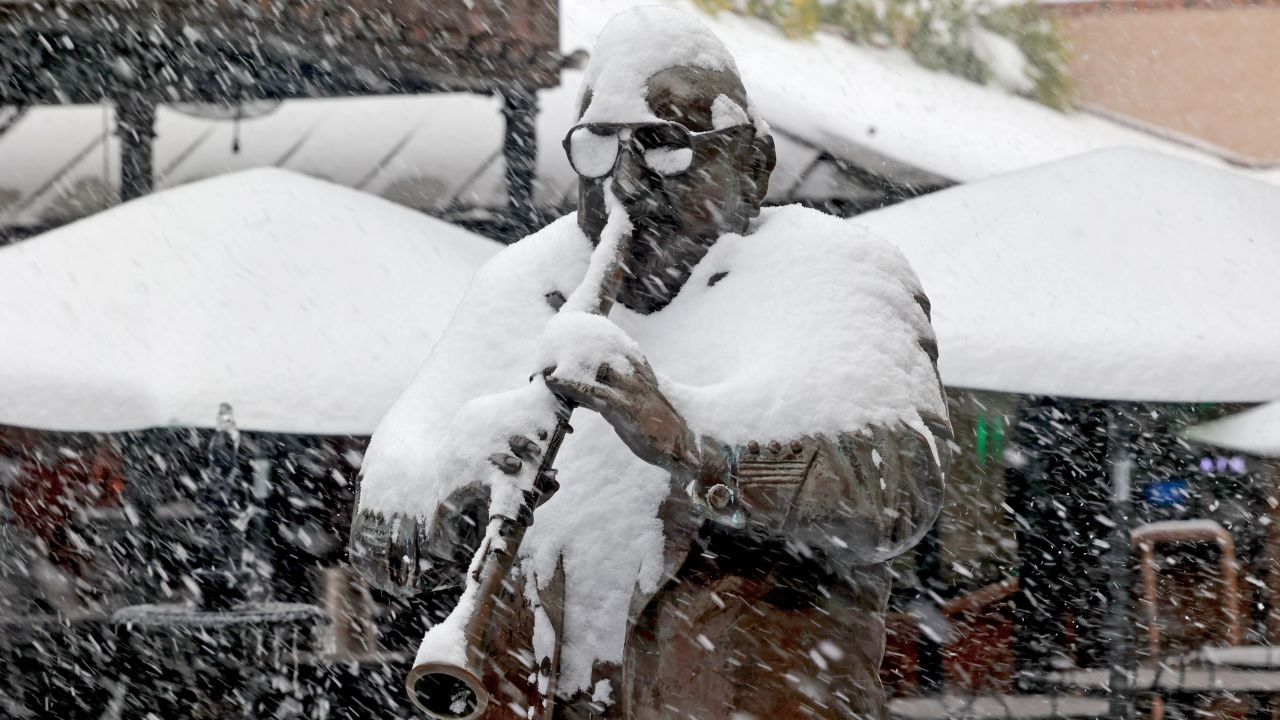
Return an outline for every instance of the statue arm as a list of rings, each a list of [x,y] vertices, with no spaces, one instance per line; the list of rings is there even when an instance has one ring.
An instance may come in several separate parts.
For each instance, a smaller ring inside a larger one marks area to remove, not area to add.
[[[921,423],[876,426],[828,435],[820,434],[789,438],[766,438],[733,446],[691,428],[664,392],[646,358],[634,356],[625,369],[600,365],[593,381],[566,379],[551,371],[546,378],[548,386],[559,395],[600,413],[614,428],[621,440],[640,458],[671,473],[674,492],[688,491],[694,505],[714,521],[756,532],[774,533],[819,550],[836,562],[856,564],[881,562],[904,552],[917,542],[939,514],[952,434],[945,415],[920,412]],[[942,401],[942,389],[936,373],[937,346],[926,326],[917,343],[935,369],[931,383]],[[926,320],[929,308],[924,294],[914,296]]]
[[[888,560],[913,546],[931,526],[941,508],[944,477],[949,458],[949,428],[942,418],[925,418],[931,438],[915,428],[900,425],[839,434],[805,436],[788,441],[751,442],[726,450],[703,465],[709,468],[697,482],[704,492],[719,481],[733,489],[746,531],[779,536],[817,552],[839,564],[864,564]],[[709,515],[718,517],[714,507]]]
[[[713,519],[724,521],[735,519],[711,506],[708,490],[719,483],[731,488],[742,517],[738,518],[750,531],[776,534],[817,551],[842,564],[881,562],[903,553],[919,541],[940,512],[953,439],[949,420],[943,415],[921,412],[922,428],[901,423],[838,433],[835,437],[821,434],[785,439],[760,439],[731,448],[703,437],[699,476],[693,486],[695,498]],[[918,338],[918,348],[928,356],[937,374],[937,345],[930,331]],[[931,313],[927,296],[917,292],[914,298],[927,319]],[[945,401],[939,377],[936,388],[943,405]]]
[[[464,572],[483,536],[488,509],[488,487],[476,484],[459,489],[438,509],[435,521],[410,514],[397,513],[387,514],[358,506],[353,517],[349,550],[350,561],[373,587],[401,596],[415,595],[419,590],[442,589],[461,585]]]

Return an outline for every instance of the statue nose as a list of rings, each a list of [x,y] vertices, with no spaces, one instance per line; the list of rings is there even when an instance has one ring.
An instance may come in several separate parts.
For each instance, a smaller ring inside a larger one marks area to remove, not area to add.
[[[652,180],[647,171],[634,151],[629,147],[625,146],[619,149],[620,154],[613,173],[613,190],[616,197],[625,204],[632,204],[642,201],[653,194]]]

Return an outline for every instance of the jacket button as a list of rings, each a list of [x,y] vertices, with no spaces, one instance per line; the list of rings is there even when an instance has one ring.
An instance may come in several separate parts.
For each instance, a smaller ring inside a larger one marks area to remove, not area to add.
[[[716,484],[707,490],[706,495],[706,499],[709,506],[716,510],[723,510],[729,506],[733,501],[733,491],[727,486],[723,484]]]

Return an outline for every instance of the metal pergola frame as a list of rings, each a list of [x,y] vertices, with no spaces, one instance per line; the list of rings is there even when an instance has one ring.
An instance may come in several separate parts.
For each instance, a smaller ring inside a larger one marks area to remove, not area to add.
[[[0,4],[0,106],[23,108],[39,105],[111,103],[116,108],[116,131],[121,143],[121,201],[148,194],[153,186],[152,144],[157,104],[204,103],[231,105],[254,101],[368,95],[470,92],[502,97],[509,208],[513,225],[528,227],[535,221],[533,201],[537,146],[535,132],[537,90],[557,85],[563,60],[559,53],[558,4],[553,0],[442,0],[428,4],[410,0],[72,0],[20,1]]]

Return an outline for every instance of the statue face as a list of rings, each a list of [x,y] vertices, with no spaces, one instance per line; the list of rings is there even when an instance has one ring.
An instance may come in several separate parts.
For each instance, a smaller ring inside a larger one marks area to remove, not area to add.
[[[644,314],[661,309],[677,294],[692,270],[713,243],[724,233],[744,233],[750,220],[758,214],[775,161],[772,138],[756,136],[754,128],[748,127],[702,139],[695,136],[692,163],[686,172],[666,177],[649,169],[628,147],[623,147],[611,174],[599,179],[580,178],[578,222],[584,233],[596,243],[607,219],[603,185],[609,182],[615,195],[626,208],[634,226],[634,254],[617,301]],[[735,73],[691,67],[671,67],[649,77],[646,100],[651,112],[662,121],[679,123],[695,134],[715,130],[712,108],[722,96],[745,112],[748,105],[744,88]],[[585,95],[581,112],[591,103],[590,89]]]

